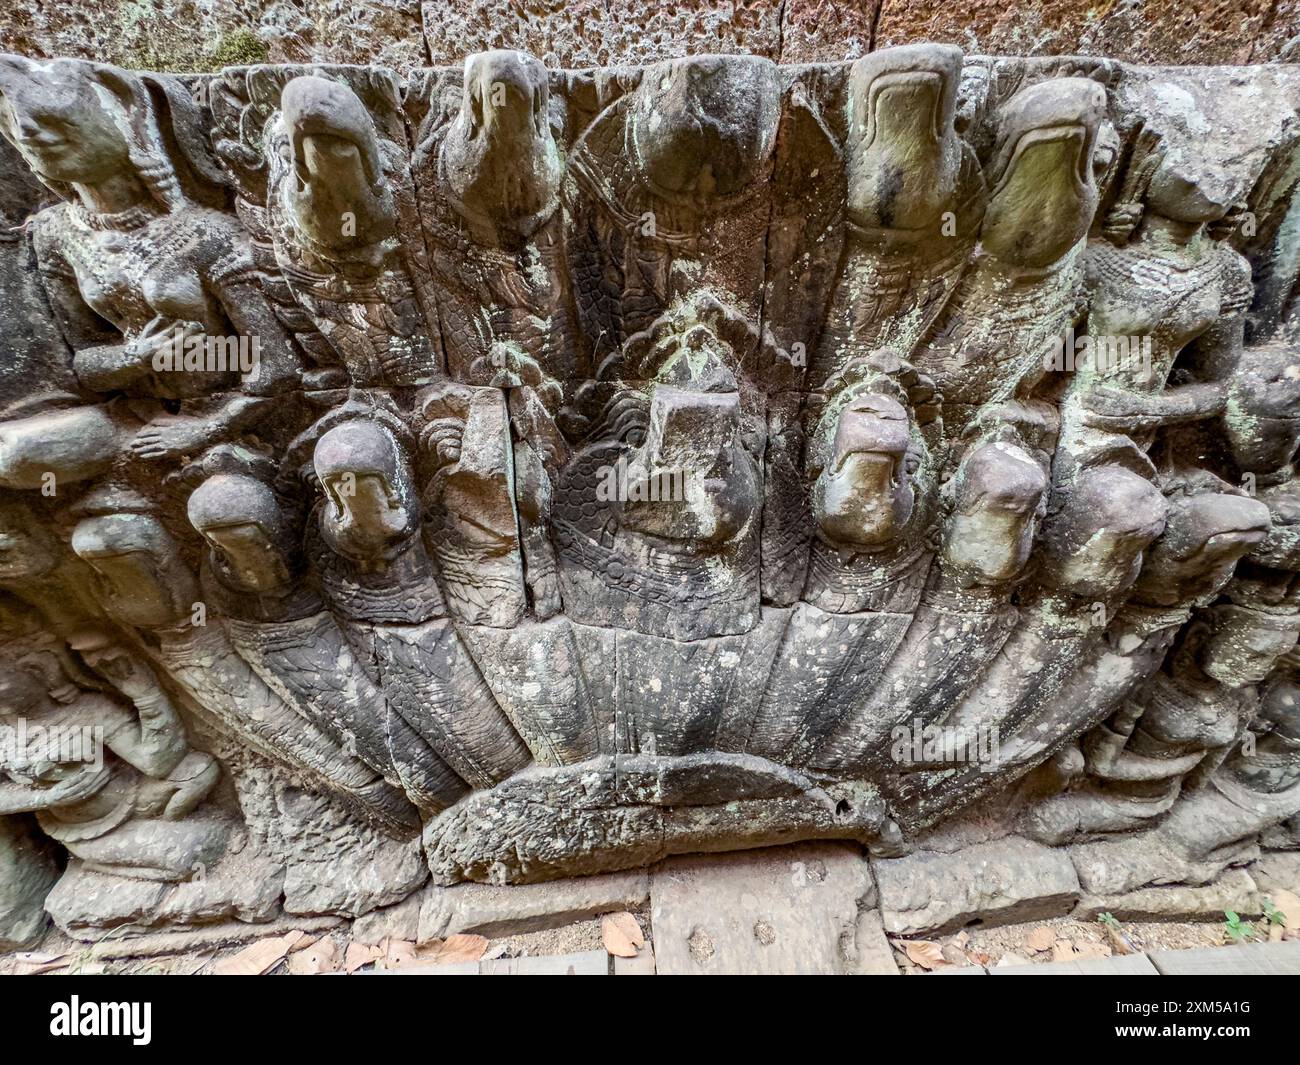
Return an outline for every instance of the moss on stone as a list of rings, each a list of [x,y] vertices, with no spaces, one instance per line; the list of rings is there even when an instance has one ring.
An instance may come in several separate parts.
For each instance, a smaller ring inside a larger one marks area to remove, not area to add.
[[[267,45],[252,30],[239,30],[224,36],[210,56],[211,69],[215,71],[227,66],[239,66],[265,63],[269,56]]]

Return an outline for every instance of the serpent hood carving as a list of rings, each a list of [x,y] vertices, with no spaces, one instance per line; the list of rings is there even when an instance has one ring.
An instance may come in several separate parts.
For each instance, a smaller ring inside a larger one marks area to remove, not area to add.
[[[0,749],[0,813],[68,856],[46,908],[70,932],[91,937],[132,920],[132,892],[153,884],[152,926],[191,923],[190,896],[211,919],[267,920],[278,912],[358,914],[401,900],[427,880],[518,883],[643,865],[669,855],[813,839],[853,839],[880,861],[923,850],[961,819],[1068,854],[1084,891],[1109,896],[1161,883],[1202,884],[1265,849],[1300,848],[1300,479],[1299,77],[1295,68],[1152,68],[1066,57],[1000,60],[927,44],[878,50],[852,62],[785,67],[755,56],[698,56],[629,69],[561,71],[513,50],[403,77],[379,67],[254,66],[193,80],[84,62],[0,56],[0,182],[19,228],[0,245],[0,579],[0,729],[44,728]],[[41,748],[34,735],[99,736],[86,761]]]

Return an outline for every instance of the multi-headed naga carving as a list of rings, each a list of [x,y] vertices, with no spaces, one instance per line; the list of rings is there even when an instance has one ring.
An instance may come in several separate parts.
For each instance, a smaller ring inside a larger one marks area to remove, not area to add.
[[[969,59],[949,45],[877,50],[852,63],[785,68],[758,57],[704,56],[607,71],[554,71],[522,52],[492,51],[406,80],[378,67],[249,66],[189,80],[78,61],[0,57],[0,180],[15,233],[0,245],[0,583],[0,739],[0,787],[0,881],[62,846],[69,862],[46,907],[77,933],[130,921],[142,882],[154,882],[153,923],[195,920],[186,885],[205,918],[267,919],[276,909],[354,914],[401,899],[428,877],[518,882],[643,864],[668,854],[818,838],[856,839],[880,857],[903,854],[964,808],[998,831],[1069,849],[1085,890],[1104,895],[1164,882],[1202,883],[1263,847],[1300,846],[1297,636],[1300,631],[1300,255],[1297,239],[1300,79],[1291,67],[1188,73],[1085,59]],[[975,762],[896,737],[933,732],[992,740]],[[99,738],[86,760],[39,744],[71,731]]]

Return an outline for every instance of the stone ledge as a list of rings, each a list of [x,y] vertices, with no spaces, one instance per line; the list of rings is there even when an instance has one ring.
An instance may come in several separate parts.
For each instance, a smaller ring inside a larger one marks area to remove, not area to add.
[[[553,928],[587,918],[643,906],[650,899],[650,874],[645,869],[627,872],[508,887],[469,883],[446,887],[431,886],[424,891],[420,906],[417,941],[421,943],[459,933],[473,933],[497,937]]]

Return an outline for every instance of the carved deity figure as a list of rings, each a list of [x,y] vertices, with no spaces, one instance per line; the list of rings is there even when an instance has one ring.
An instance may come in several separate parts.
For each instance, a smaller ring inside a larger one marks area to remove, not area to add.
[[[81,407],[55,419],[40,415],[6,424],[6,459],[0,482],[27,488],[27,452],[43,452],[44,467],[60,480],[74,481],[100,473],[126,448],[140,459],[163,459],[195,454],[253,424],[268,412],[270,398],[296,384],[297,358],[288,337],[263,296],[246,234],[232,217],[214,208],[224,202],[223,180],[198,131],[196,108],[180,83],[162,76],[139,76],[107,66],[68,59],[42,63],[8,55],[0,63],[1,129],[39,178],[65,201],[37,213],[32,236],[45,289],[74,357],[73,369],[87,392],[155,400],[154,405]]]
[[[14,668],[0,678],[0,723],[9,734],[8,755],[0,766],[0,813],[35,812],[41,829],[93,870],[132,878],[184,881],[220,859],[232,842],[235,825],[222,815],[196,813],[221,774],[211,755],[191,749],[178,713],[148,667],[101,632],[87,631],[74,637],[72,646],[88,664],[113,679],[102,691],[80,687],[52,649],[33,649],[17,658]],[[132,708],[125,707],[117,693],[131,700]]]
[[[1118,460],[1137,470],[1148,469],[1146,456],[1161,429],[1219,417],[1226,407],[1226,384],[1241,356],[1246,313],[1253,293],[1250,268],[1245,258],[1211,231],[1244,196],[1244,179],[1215,154],[1203,156],[1189,137],[1165,136],[1148,128],[1137,133],[1117,196],[1106,222],[1107,238],[1091,242],[1085,262],[1088,348],[1077,361],[1062,402],[1063,429],[1057,477],[1069,477],[1078,466]],[[1181,373],[1172,377],[1176,361]]]
[[[687,315],[661,351],[662,361],[647,394],[630,388],[593,382],[587,400],[594,412],[586,438],[558,477],[554,518],[565,601],[587,603],[585,620],[602,624],[620,624],[640,632],[683,639],[748,631],[757,621],[759,602],[758,569],[759,451],[734,372],[736,353],[707,325]]]

